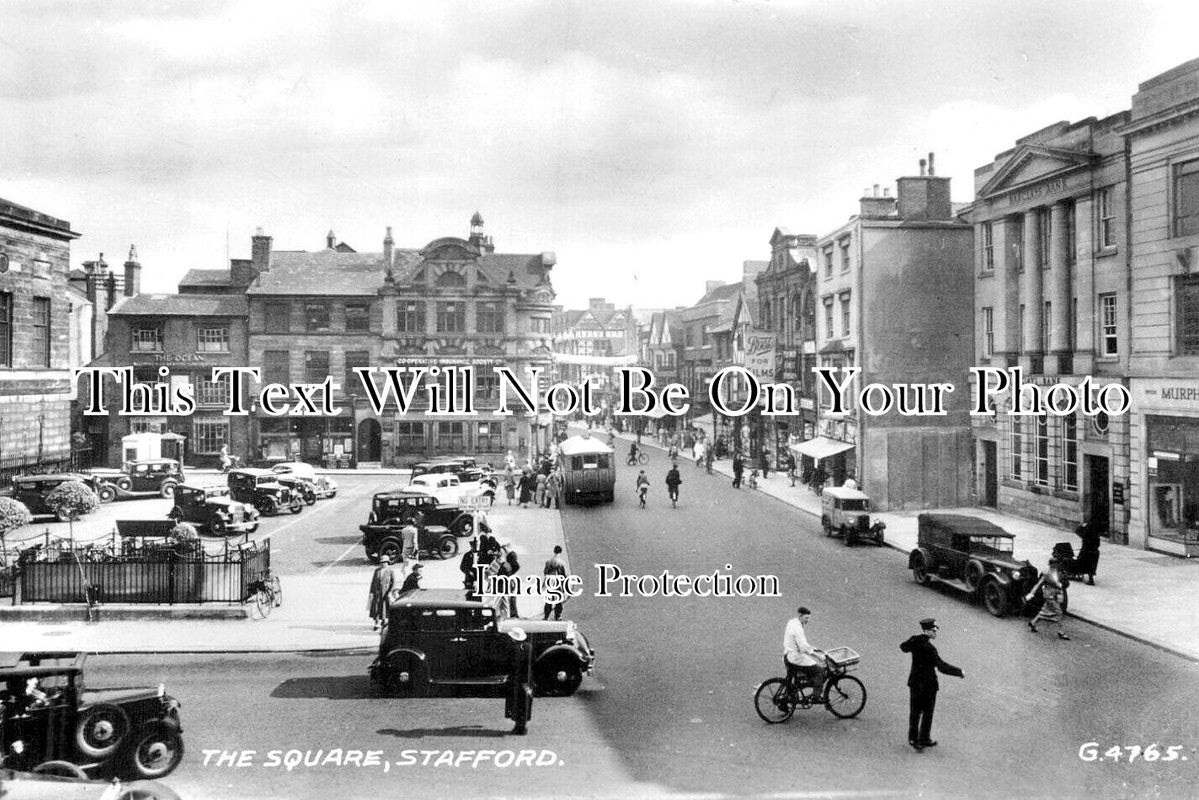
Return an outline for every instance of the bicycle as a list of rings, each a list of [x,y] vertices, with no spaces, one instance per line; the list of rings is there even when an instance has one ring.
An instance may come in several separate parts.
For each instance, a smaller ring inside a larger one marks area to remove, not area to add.
[[[849,647],[839,647],[824,653],[829,672],[819,691],[805,693],[804,688],[813,688],[801,681],[795,683],[787,677],[776,677],[765,680],[757,687],[754,697],[755,710],[760,718],[771,724],[782,723],[791,718],[797,708],[806,709],[816,705],[824,705],[836,718],[847,719],[856,717],[866,705],[867,693],[863,683],[858,678],[847,674],[851,667],[860,662],[860,656]]]
[[[637,489],[638,493],[640,508],[646,508],[648,489],[649,488],[647,484],[640,484]]]
[[[246,595],[243,599],[243,603],[250,606],[251,616],[256,619],[263,619],[269,616],[272,610],[282,605],[282,589],[278,576],[273,576],[252,581],[248,584]]]
[[[647,453],[643,451],[639,451],[635,456],[631,454],[626,458],[626,466],[632,466],[645,465],[649,462],[649,457]]]

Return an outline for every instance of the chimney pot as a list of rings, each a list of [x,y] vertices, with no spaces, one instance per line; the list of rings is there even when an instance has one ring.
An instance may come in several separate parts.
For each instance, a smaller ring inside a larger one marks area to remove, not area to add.
[[[883,197],[890,197],[890,191],[889,187],[884,187],[883,192]]]
[[[934,153],[929,151],[928,158],[928,176],[935,176],[934,161]]]
[[[873,184],[873,192],[872,197],[880,197],[880,184]]]
[[[927,163],[925,159],[919,159],[920,176],[922,177],[926,175],[926,163]]]

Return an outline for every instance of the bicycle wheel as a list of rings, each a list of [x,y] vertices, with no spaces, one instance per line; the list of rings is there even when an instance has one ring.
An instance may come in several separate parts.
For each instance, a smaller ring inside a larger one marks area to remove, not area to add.
[[[866,689],[860,680],[853,676],[847,675],[840,675],[830,681],[827,685],[825,694],[827,707],[831,713],[840,718],[845,719],[856,717],[864,708],[867,696]]]
[[[763,682],[758,688],[755,694],[755,708],[759,717],[769,724],[776,724],[785,722],[793,715],[795,708],[795,702],[789,691],[786,679],[782,678],[772,678]]]
[[[643,465],[647,464],[649,460],[648,454],[645,452],[640,452],[638,455],[638,464]]]
[[[269,588],[265,584],[253,595],[253,601],[257,612],[260,618],[265,618],[269,616],[275,604],[273,594]]]
[[[278,576],[272,576],[269,583],[270,590],[273,600],[274,606],[277,607],[281,606],[282,602],[282,590],[280,581]]]

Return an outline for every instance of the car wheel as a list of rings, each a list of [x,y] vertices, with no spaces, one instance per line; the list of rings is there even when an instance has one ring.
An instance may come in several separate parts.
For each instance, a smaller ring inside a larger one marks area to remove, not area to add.
[[[963,582],[967,591],[975,594],[979,589],[985,574],[985,569],[982,563],[976,559],[971,559],[966,565],[963,577]]]
[[[458,545],[457,538],[451,534],[446,534],[439,539],[437,553],[442,560],[451,558],[458,553]]]
[[[303,500],[305,504],[310,506],[315,505],[317,501],[317,497],[314,491],[309,490],[305,492],[303,496]]]
[[[1002,585],[995,578],[991,578],[982,583],[982,597],[985,608],[995,617],[1004,617],[1007,612],[1008,601]]]
[[[259,522],[253,522],[246,530],[247,533],[254,533],[258,531],[259,527]]]
[[[165,724],[151,724],[138,733],[128,751],[129,766],[139,779],[158,779],[170,774],[181,762],[184,752],[184,745],[181,735],[175,728]]]
[[[922,555],[917,555],[914,560],[912,568],[913,578],[916,583],[923,586],[927,586],[930,582],[930,578],[927,569],[927,565]]]
[[[210,520],[208,524],[209,531],[216,536],[224,536],[228,534],[228,525],[225,519],[215,514]]]
[[[98,498],[101,503],[107,503],[113,501],[116,497],[116,491],[114,487],[110,485],[104,484],[98,488],[97,493]]]
[[[468,537],[474,534],[474,522],[470,517],[466,517],[458,524],[457,528],[456,535],[460,537]]]
[[[573,695],[582,682],[582,671],[578,664],[564,658],[555,658],[537,666],[534,677],[536,694],[543,696],[558,696],[563,697]]]
[[[255,506],[263,516],[275,516],[279,511],[278,505],[274,499],[269,497],[264,497],[255,502]]]
[[[402,543],[393,538],[387,538],[379,545],[378,552],[378,557],[388,556],[392,564],[396,564],[402,552]]]
[[[38,764],[30,771],[35,774],[83,780],[87,780],[87,775],[79,766],[70,762],[61,760],[53,760]]]
[[[383,684],[387,694],[394,697],[414,696],[420,693],[424,687],[421,684],[421,666],[414,656],[407,654],[402,654],[387,660],[384,667]]]
[[[847,526],[842,526],[840,533],[844,543],[847,547],[851,547],[855,544],[852,532]]]
[[[132,487],[132,481],[127,477],[121,477],[116,480],[117,487],[124,491],[130,491]]]
[[[833,530],[829,519],[825,514],[821,519],[821,525],[827,538],[833,536]]]
[[[98,703],[85,711],[76,723],[75,730],[75,743],[79,752],[90,758],[101,759],[106,758],[115,752],[129,733],[130,723],[128,716],[122,708],[110,703]]]
[[[296,499],[289,507],[290,513],[294,514],[293,515],[301,513],[304,507],[304,504],[302,500]]]
[[[63,512],[55,512],[54,515],[58,522],[70,522],[70,515]]]
[[[173,481],[165,481],[160,488],[160,496],[167,499],[174,498],[175,488],[177,484]]]
[[[183,511],[177,506],[174,506],[168,514],[168,518],[177,522],[182,521],[184,517]]]

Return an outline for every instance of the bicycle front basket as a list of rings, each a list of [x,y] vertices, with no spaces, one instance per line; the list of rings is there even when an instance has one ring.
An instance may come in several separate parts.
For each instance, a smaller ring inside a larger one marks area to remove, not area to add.
[[[848,647],[842,646],[826,651],[827,657],[839,667],[845,667],[859,663],[861,659],[860,655],[855,651]]]

